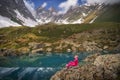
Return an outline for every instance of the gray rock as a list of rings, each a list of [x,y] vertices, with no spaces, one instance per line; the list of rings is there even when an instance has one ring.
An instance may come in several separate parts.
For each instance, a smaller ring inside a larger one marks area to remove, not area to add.
[[[118,80],[119,75],[120,77],[119,71],[120,73],[120,54],[115,54],[111,55],[109,54],[107,55],[101,55],[97,57],[95,58],[97,59],[94,59],[93,63],[87,64],[80,66],[74,67],[67,69],[62,69],[62,70],[57,72],[56,74],[52,76],[50,80]]]
[[[96,53],[94,54],[93,54],[84,59],[85,62],[94,62],[96,58],[97,57],[101,55],[100,53]]]

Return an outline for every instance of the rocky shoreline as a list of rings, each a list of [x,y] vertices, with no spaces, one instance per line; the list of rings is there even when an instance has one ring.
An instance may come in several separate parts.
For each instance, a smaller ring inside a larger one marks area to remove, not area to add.
[[[67,37],[63,38],[61,38],[54,40],[54,38],[53,37],[53,41],[50,42],[48,39],[48,41],[44,41],[40,40],[41,41],[35,41],[39,38],[33,34],[25,34],[25,37],[19,38],[12,42],[13,41],[6,40],[8,41],[8,45],[5,38],[6,36],[1,35],[0,38],[1,38],[0,43],[2,44],[0,48],[0,56],[7,56],[11,55],[15,56],[22,55],[34,54],[39,53],[37,54],[44,53],[57,53],[74,52],[72,53],[79,52],[96,52],[94,51],[100,52],[105,50],[108,51],[116,51],[120,52],[120,33],[119,35],[120,29],[118,28],[113,29],[111,28],[101,29],[97,28],[99,29],[94,29],[81,32],[77,33],[73,33]],[[63,30],[63,34],[61,35],[67,34],[67,30]],[[32,38],[33,40],[33,41],[31,40]],[[52,39],[51,37],[50,39]],[[5,44],[7,45],[4,45]]]
[[[86,58],[84,61],[86,62],[86,64],[77,66],[78,67],[73,67],[69,69],[64,68],[60,71],[59,71],[54,75],[52,76],[50,80],[120,80],[120,55],[119,53],[117,54],[109,54],[105,55],[95,54]]]
[[[76,50],[76,48],[71,48],[73,49],[69,48],[65,48],[63,51],[59,46],[56,50],[53,51],[52,47],[51,49],[50,47],[45,50],[45,49],[37,47],[35,47],[40,45],[37,43],[36,42],[37,46],[36,44],[35,46],[31,48],[26,48],[28,49],[24,48],[20,49],[20,50],[6,49],[7,48],[0,49],[0,56],[15,56],[30,55],[34,55],[39,54],[37,55],[41,54],[45,54],[58,53],[78,53],[83,52],[92,53],[97,52],[102,53],[106,53],[107,55],[108,52],[112,53],[113,51],[116,55],[116,53],[120,52],[119,47],[117,49],[119,50],[112,50],[112,51],[108,49],[101,49],[97,50],[99,49],[96,50],[96,49],[87,50],[88,48],[84,49],[86,50]],[[91,48],[89,46],[89,48],[89,49]],[[99,55],[98,53],[97,55]]]
[[[38,42],[32,42],[28,43],[28,47],[27,48],[25,47],[24,49],[24,47],[20,49],[20,51],[23,50],[21,51],[27,52],[31,51],[31,53],[35,54],[33,53],[48,52],[59,52],[57,53],[64,52],[81,52],[81,51],[85,52],[86,50],[86,52],[99,51],[97,52],[105,50],[111,51],[109,50],[115,51],[113,50],[118,51],[120,51],[120,35],[116,35],[117,33],[117,31],[111,30],[111,33],[110,30],[106,30],[100,29],[97,30],[89,31],[85,32],[81,32],[81,33],[74,34],[66,38],[58,40],[58,41],[52,43],[48,42],[42,42],[36,43]]]

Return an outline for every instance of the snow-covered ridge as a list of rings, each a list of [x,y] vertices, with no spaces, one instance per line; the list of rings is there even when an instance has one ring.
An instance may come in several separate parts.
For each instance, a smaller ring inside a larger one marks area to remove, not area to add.
[[[33,27],[38,24],[38,23],[29,18],[25,18],[23,15],[22,16],[18,10],[14,10],[14,12],[18,15],[16,17],[22,21],[23,21],[23,25],[24,25],[28,26]]]
[[[5,12],[0,12],[0,27],[16,26],[20,26],[22,25],[31,27],[35,27],[36,25],[40,25],[50,23],[50,22],[58,24],[79,24],[84,23],[86,17],[90,14],[96,10],[101,10],[102,7],[103,9],[102,5],[96,5],[96,4],[94,5],[86,4],[78,6],[71,7],[65,14],[58,14],[59,11],[55,10],[56,9],[52,7],[48,9],[48,10],[42,7],[40,7],[36,10],[34,10],[34,6],[33,4],[26,1],[27,0],[23,0],[19,1],[20,0],[8,0],[9,3],[11,3],[11,1],[13,1],[12,3],[14,7],[18,7],[16,8],[12,8],[10,5],[10,7],[6,5],[5,6],[3,10],[7,11]],[[95,21],[94,20],[98,17],[96,17],[91,20],[93,21],[90,21],[90,23]],[[2,1],[1,3],[0,1],[0,6],[3,5]],[[1,15],[3,15],[5,14],[3,13],[8,13],[4,16]],[[8,2],[6,1],[5,1],[3,2]],[[21,1],[23,2],[21,4]],[[18,5],[20,6],[17,6]]]
[[[1,0],[0,3],[0,27],[4,27],[15,26],[22,26],[22,25],[26,26],[33,27],[37,25],[38,25],[38,23],[35,18],[36,16],[36,12],[33,7],[32,2],[31,5],[28,1],[27,3],[27,0]],[[9,5],[6,4],[11,4]]]
[[[0,28],[3,27],[16,26],[22,26],[18,24],[9,19],[10,18],[4,17],[0,15]]]
[[[59,10],[58,12],[53,12],[56,11],[53,7],[52,10],[50,9],[47,10],[47,9],[40,7],[38,8],[36,12],[37,12],[38,16],[37,14],[37,20],[39,24],[45,24],[50,22],[58,24],[79,24],[84,23],[85,20],[89,15],[90,14],[95,11],[101,10],[102,7],[100,3],[100,5],[98,4],[92,4],[94,5],[88,4],[83,4],[83,5],[71,7],[65,14],[58,14]],[[92,24],[97,17],[94,19],[94,17],[92,22],[91,20]],[[58,15],[53,15],[52,13],[56,13]]]

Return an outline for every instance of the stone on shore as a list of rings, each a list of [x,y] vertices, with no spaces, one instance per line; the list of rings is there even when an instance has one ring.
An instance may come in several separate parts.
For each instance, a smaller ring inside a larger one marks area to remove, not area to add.
[[[93,61],[93,62],[92,63],[88,63],[84,65],[80,65],[76,67],[71,67],[73,68],[67,69],[65,68],[60,71],[59,71],[54,75],[52,76],[50,80],[120,80],[120,76],[119,78],[120,74],[120,54],[109,54],[105,55],[102,55],[96,56],[96,59],[95,57],[94,61],[92,60],[94,59],[90,60]]]

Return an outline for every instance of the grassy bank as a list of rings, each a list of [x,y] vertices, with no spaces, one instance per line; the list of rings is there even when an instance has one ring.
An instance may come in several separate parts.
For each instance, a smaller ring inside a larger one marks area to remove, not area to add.
[[[108,35],[109,33],[110,35],[112,30],[112,34],[117,35],[119,35],[120,33],[120,23],[94,23],[92,24],[75,24],[61,25],[51,24],[47,24],[35,27],[28,27],[24,26],[20,27],[12,27],[0,28],[0,48],[15,49],[20,49],[22,47],[29,47],[28,43],[33,42],[38,42],[36,43],[44,42],[42,43],[46,42],[53,43],[61,39],[65,39],[74,34],[85,32],[89,32],[90,31],[102,29],[107,31]],[[104,33],[103,34],[104,36]]]

